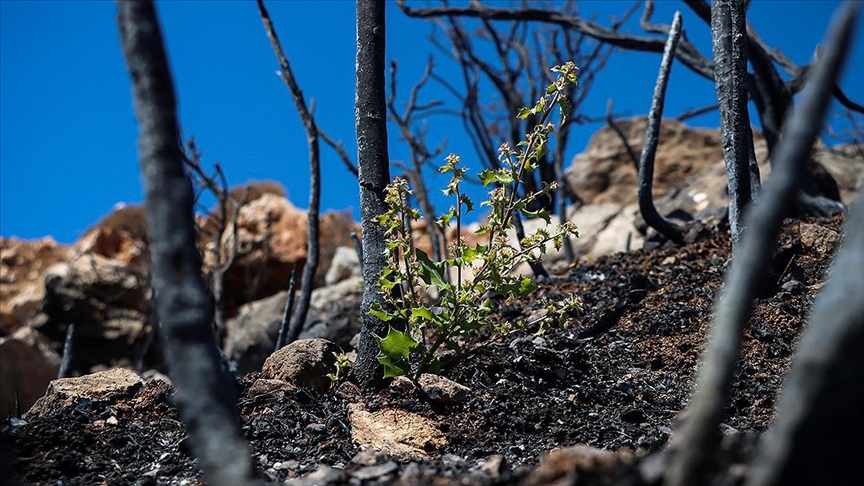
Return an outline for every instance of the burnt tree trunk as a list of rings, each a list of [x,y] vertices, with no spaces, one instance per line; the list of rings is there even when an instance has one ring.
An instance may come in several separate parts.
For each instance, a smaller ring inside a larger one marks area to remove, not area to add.
[[[383,303],[378,282],[379,277],[386,264],[384,255],[385,245],[384,229],[377,224],[376,217],[388,211],[385,201],[385,189],[390,180],[387,128],[385,69],[385,0],[358,0],[356,5],[357,19],[356,87],[355,96],[355,122],[357,139],[363,259],[362,263],[363,283],[363,296],[361,306],[361,331],[356,360],[352,369],[358,382],[365,388],[371,388],[380,384],[383,378],[383,369],[377,360],[379,352],[378,336],[383,337],[387,332],[387,325],[369,312],[373,303]]]
[[[177,393],[178,407],[191,439],[192,448],[208,483],[216,485],[249,484],[252,480],[252,467],[248,448],[239,425],[236,409],[236,389],[220,365],[220,356],[212,330],[213,316],[212,297],[208,294],[201,272],[201,258],[196,246],[192,186],[184,170],[174,88],[155,7],[152,1],[119,1],[119,24],[122,48],[132,80],[135,111],[139,126],[138,148],[144,183],[146,211],[152,267],[152,282],[157,313],[162,322],[166,359]]]

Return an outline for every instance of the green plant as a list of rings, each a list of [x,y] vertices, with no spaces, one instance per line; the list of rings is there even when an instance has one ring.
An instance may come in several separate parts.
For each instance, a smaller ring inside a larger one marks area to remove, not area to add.
[[[345,354],[337,353],[333,353],[336,359],[335,365],[336,369],[334,373],[329,373],[326,375],[331,381],[335,383],[340,381],[347,376],[351,366],[351,362]]]
[[[517,116],[523,120],[533,115],[538,120],[532,132],[513,149],[506,143],[499,148],[500,169],[482,171],[478,176],[490,196],[480,204],[489,208],[487,220],[475,233],[488,236],[487,243],[468,244],[462,234],[462,216],[474,209],[474,202],[460,190],[467,170],[459,165],[459,157],[451,154],[439,171],[452,176],[443,194],[454,197],[455,204],[435,222],[445,228],[455,221],[457,239],[448,246],[448,259],[438,263],[413,245],[411,222],[420,218],[420,212],[409,204],[410,189],[406,180],[397,177],[386,189],[387,212],[379,216],[377,222],[385,229],[387,265],[378,279],[385,305],[373,305],[370,312],[390,325],[387,336],[379,339],[380,350],[378,361],[385,367],[385,377],[408,375],[414,378],[427,371],[439,373],[441,364],[437,354],[442,346],[460,355],[463,340],[476,334],[494,309],[496,296],[511,299],[526,296],[537,288],[529,277],[512,275],[510,271],[520,263],[539,260],[550,241],[559,250],[566,236],[578,237],[577,227],[571,222],[559,225],[551,232],[541,228],[514,246],[508,239],[507,230],[511,228],[514,211],[530,218],[541,218],[550,225],[550,216],[546,210],[529,211],[530,203],[540,197],[548,196],[557,189],[557,183],[547,184],[539,191],[519,197],[518,193],[523,176],[537,169],[537,162],[547,149],[547,142],[555,127],[548,119],[554,107],[558,106],[562,124],[566,122],[571,107],[564,93],[567,87],[578,82],[577,67],[571,62],[551,68],[560,75],[533,107],[521,109]],[[539,332],[546,331],[555,319],[565,326],[568,312],[580,306],[579,298],[572,295],[562,301],[546,304],[548,313],[533,322],[504,322],[492,325],[492,330],[501,335],[539,325]],[[452,284],[445,276],[452,268],[456,274]],[[429,298],[429,293],[438,293],[435,301]]]

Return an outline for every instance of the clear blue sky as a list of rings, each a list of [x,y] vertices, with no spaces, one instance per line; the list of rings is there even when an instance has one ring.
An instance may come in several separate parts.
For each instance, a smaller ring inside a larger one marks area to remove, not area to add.
[[[132,110],[130,83],[120,49],[113,1],[24,1],[0,0],[0,235],[30,239],[50,235],[62,242],[71,242],[119,202],[140,203],[142,191],[136,153],[137,128]],[[181,122],[186,134],[194,135],[204,153],[205,164],[220,160],[232,184],[271,178],[285,185],[294,204],[302,208],[308,203],[308,168],[305,135],[287,91],[275,73],[278,68],[253,1],[172,1],[157,2],[178,92]],[[355,157],[353,108],[355,12],[353,2],[340,0],[302,1],[270,0],[267,4],[294,71],[308,99],[315,98],[317,121],[332,137],[344,140],[348,153]],[[780,47],[799,65],[808,61],[839,1],[754,0],[749,17],[769,45]],[[608,98],[614,98],[616,109],[636,114],[647,113],[660,55],[617,52],[596,83],[582,111],[590,115],[603,115]],[[421,76],[431,46],[426,40],[432,28],[428,22],[405,17],[393,4],[388,4],[387,57],[399,60],[403,92]],[[351,209],[357,218],[358,198],[356,181],[330,149],[322,145],[323,188],[322,209]],[[670,116],[711,102],[714,86],[675,63],[665,113]],[[710,52],[709,29],[678,1],[659,1],[653,20],[669,24],[675,8],[681,8],[688,37],[704,52]],[[456,119],[441,118],[434,122],[431,142],[446,134],[450,141],[447,152],[457,152],[475,172],[481,168]],[[864,87],[851,73],[864,73],[864,37],[860,32],[842,85],[853,99],[864,103]],[[603,24],[607,15],[621,13],[632,3],[618,1],[581,2],[583,16],[596,14]],[[568,156],[581,152],[598,125],[574,128]],[[405,160],[406,152],[391,129],[391,158]],[[692,125],[717,126],[716,113],[693,120]],[[457,72],[439,56],[439,72],[446,76]],[[425,99],[446,98],[442,92],[430,88]],[[628,29],[639,33],[637,13]]]

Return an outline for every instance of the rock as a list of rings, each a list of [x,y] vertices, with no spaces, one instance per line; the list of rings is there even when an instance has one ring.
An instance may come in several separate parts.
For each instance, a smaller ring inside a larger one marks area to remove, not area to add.
[[[348,406],[353,440],[362,447],[370,447],[388,454],[401,461],[409,461],[415,459],[428,458],[442,450],[448,444],[445,435],[436,427],[434,422],[420,415],[398,409],[380,409],[373,412],[367,411],[362,404],[354,403]]]
[[[69,260],[71,253],[70,247],[59,244],[49,237],[34,241],[24,241],[14,238],[0,237],[0,335],[9,335],[24,324],[26,320],[41,309],[44,295],[44,273],[52,265]]]
[[[61,357],[53,350],[47,340],[28,325],[20,328],[10,336],[0,337],[0,417],[15,416],[14,403],[17,390],[21,411],[26,411],[44,394],[51,381],[57,378],[61,361]]]
[[[227,313],[231,316],[240,305],[273,295],[287,288],[294,265],[305,265],[308,236],[308,220],[306,212],[298,209],[282,194],[278,194],[271,188],[259,188],[251,193],[260,195],[251,198],[239,211],[237,224],[238,256],[225,274],[225,290]],[[320,217],[320,262],[316,277],[316,284],[323,282],[323,277],[338,247],[351,245],[350,230],[354,225],[348,214],[329,212]],[[206,233],[211,234],[217,215],[214,214],[204,225],[202,246],[205,254],[205,271],[210,272],[215,264],[215,244]],[[222,252],[226,252],[233,247],[234,234],[232,226],[228,225],[221,237]]]
[[[639,233],[634,224],[634,220],[639,213],[638,207],[635,203],[624,207],[610,220],[606,224],[594,237],[594,243],[584,255],[589,255],[593,257],[597,257],[613,253],[634,250],[642,247],[645,238]],[[589,212],[591,207],[585,207]]]
[[[317,470],[303,477],[299,478],[290,479],[284,484],[296,486],[313,486],[336,485],[347,484],[347,477],[344,470],[330,467],[325,465],[320,465]]]
[[[497,478],[507,474],[510,472],[506,459],[503,455],[496,454],[486,458],[477,468],[477,472],[480,474]]]
[[[818,225],[801,222],[799,228],[799,232],[802,244],[807,248],[812,248],[823,254],[829,254],[833,252],[840,239],[840,235],[836,232],[830,229]]]
[[[471,390],[467,387],[439,375],[424,373],[418,378],[418,383],[423,392],[427,395],[430,400],[444,404],[458,403],[464,401]]]
[[[237,317],[228,321],[227,326],[227,334],[225,342],[225,352],[236,365],[238,373],[244,374],[260,370],[268,356],[273,353],[287,298],[287,291],[283,291],[270,297],[246,304],[239,309]]]
[[[540,464],[520,483],[524,486],[552,486],[576,484],[631,484],[624,481],[626,477],[632,481],[639,474],[634,465],[634,460],[632,454],[626,453],[614,453],[585,445],[576,445],[570,447],[554,450],[541,460]],[[594,482],[601,478],[603,482]]]
[[[94,254],[121,263],[134,273],[145,274],[149,271],[149,253],[147,249],[147,229],[145,217],[145,207],[141,205],[127,205],[120,202],[111,212],[83,234],[75,243],[74,250],[77,255]]]
[[[330,286],[352,277],[361,277],[361,269],[359,259],[356,251],[353,247],[343,246],[339,246],[336,250],[329,268],[325,276],[325,285]]]
[[[569,191],[585,203],[613,202],[627,205],[637,201],[637,170],[619,137],[611,127],[606,126],[594,134],[582,154],[577,155],[570,167],[566,171],[566,180]],[[653,189],[655,198],[663,196],[669,188],[713,165],[722,164],[723,157],[720,132],[716,130],[690,128],[683,123],[672,119],[664,119],[660,127],[659,144],[655,158]],[[630,146],[637,155],[641,152],[647,123],[646,117],[641,116],[618,122],[627,139]],[[767,152],[764,139],[754,131],[757,160],[764,160]]]
[[[316,389],[323,392],[328,390],[332,384],[332,380],[325,375],[335,372],[336,366],[336,356],[341,353],[341,349],[333,343],[322,339],[303,339],[290,344],[272,354],[265,362],[260,377],[267,379],[281,380],[295,387],[301,388],[308,387]]]
[[[264,362],[274,349],[287,298],[287,290],[267,298],[247,304],[241,307],[236,318],[229,320],[225,350],[228,355],[237,365],[238,372],[242,374],[260,370]],[[357,277],[340,282],[333,286],[313,290],[306,322],[305,330],[300,334],[301,339],[325,338],[341,347],[348,347],[352,337],[359,332],[360,301],[362,297],[361,278]]]
[[[305,329],[299,337],[305,339],[317,338],[326,339],[332,341],[340,347],[347,348],[351,340],[360,330],[360,308],[362,297],[362,276],[356,276],[340,282],[334,285],[316,289],[312,293],[309,312],[307,316]]]
[[[288,383],[282,380],[272,379],[256,379],[250,387],[247,393],[248,397],[253,397],[276,392],[280,390],[293,389],[294,387]]]
[[[128,397],[135,393],[144,382],[135,372],[126,369],[116,368],[109,370],[79,377],[58,379],[51,382],[45,395],[37,401],[26,415],[25,419],[29,421],[35,419],[49,416],[68,406],[76,403],[82,399],[89,399],[95,401],[108,401],[123,397]]]
[[[68,323],[76,323],[74,368],[85,372],[98,365],[114,366],[120,364],[131,365],[150,342],[152,331],[149,280],[146,270],[136,271],[134,265],[93,252],[87,252],[68,262],[54,265],[45,272],[45,297],[42,312],[44,316],[40,329],[52,340],[62,342]]]
[[[384,463],[390,460],[390,458],[387,454],[369,447],[361,447],[361,448],[350,461],[350,464],[362,467],[368,466],[372,466]]]
[[[814,152],[814,157],[834,178],[838,187],[842,201],[848,205],[854,198],[864,183],[864,143],[837,145],[833,147],[829,147],[819,144]]]

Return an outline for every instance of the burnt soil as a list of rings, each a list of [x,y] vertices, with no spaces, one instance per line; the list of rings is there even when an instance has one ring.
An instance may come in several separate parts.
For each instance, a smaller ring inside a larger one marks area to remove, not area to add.
[[[617,254],[582,262],[566,276],[542,284],[536,296],[556,299],[575,291],[584,300],[584,312],[571,318],[568,329],[551,329],[541,336],[525,333],[473,342],[473,352],[444,373],[472,390],[463,403],[444,405],[429,402],[415,392],[401,392],[394,388],[355,396],[349,384],[326,394],[308,390],[291,390],[250,397],[247,392],[256,374],[241,377],[239,411],[260,477],[272,481],[308,476],[307,484],[512,484],[522,482],[546,485],[565,471],[582,470],[575,484],[655,484],[663,465],[663,450],[688,399],[712,314],[712,306],[730,258],[728,230],[717,226],[705,228],[701,241],[680,247]],[[173,402],[173,389],[163,381],[150,380],[132,396],[112,402],[79,403],[51,416],[22,425],[3,422],[4,455],[12,458],[13,474],[24,484],[197,484],[201,479]],[[753,450],[759,434],[769,426],[775,413],[775,399],[807,315],[832,256],[801,245],[798,221],[787,220],[777,246],[771,272],[747,326],[731,403],[727,409],[719,468],[725,472],[719,483],[735,484]],[[360,401],[369,409],[398,408],[429,417],[447,437],[448,445],[428,459],[405,463],[383,455],[353,460],[360,447],[351,441],[347,404]],[[551,464],[541,471],[535,470],[549,450],[579,444],[618,452],[614,460]],[[504,303],[495,319],[525,319],[540,307],[532,300]],[[841,232],[843,217],[807,220]],[[111,416],[118,418],[115,426],[103,424]]]

